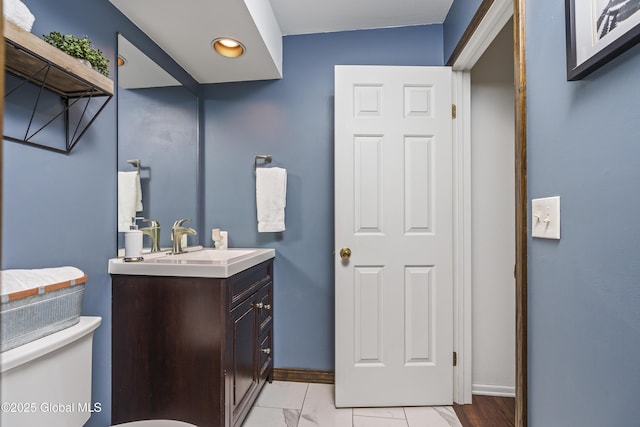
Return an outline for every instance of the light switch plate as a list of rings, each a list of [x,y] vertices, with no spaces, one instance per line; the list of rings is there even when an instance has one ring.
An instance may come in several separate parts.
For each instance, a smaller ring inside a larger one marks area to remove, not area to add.
[[[560,196],[551,197],[535,199],[532,200],[532,237],[537,238],[556,239],[560,239]]]

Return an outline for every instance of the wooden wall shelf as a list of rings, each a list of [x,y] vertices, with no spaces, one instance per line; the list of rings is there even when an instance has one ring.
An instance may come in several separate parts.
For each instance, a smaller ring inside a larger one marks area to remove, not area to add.
[[[6,139],[59,152],[69,153],[80,138],[113,96],[114,90],[114,85],[112,80],[41,39],[4,19],[4,31],[6,58],[5,67],[6,71],[35,85],[59,95],[64,101],[64,111],[59,114],[65,122],[66,134],[66,149],[61,149],[33,142],[31,138],[50,123],[33,132],[30,128],[32,123],[30,121],[24,136],[20,138],[5,135]],[[86,98],[87,103],[97,97],[106,98],[98,110],[89,118],[84,118],[84,112],[75,126],[70,126],[69,119],[69,109],[81,98]],[[34,101],[34,114],[38,107],[39,97]],[[7,91],[6,97],[10,96],[14,91]],[[51,121],[55,120],[59,116],[55,116]]]

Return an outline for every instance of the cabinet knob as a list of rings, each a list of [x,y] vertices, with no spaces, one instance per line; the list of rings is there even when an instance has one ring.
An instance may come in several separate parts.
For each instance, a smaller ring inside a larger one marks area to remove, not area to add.
[[[261,349],[262,352],[266,354],[270,354],[271,350],[270,348],[263,348],[265,349]]]
[[[261,302],[257,303],[253,306],[259,309],[264,309],[268,310],[271,309],[271,305],[269,304],[264,304]]]

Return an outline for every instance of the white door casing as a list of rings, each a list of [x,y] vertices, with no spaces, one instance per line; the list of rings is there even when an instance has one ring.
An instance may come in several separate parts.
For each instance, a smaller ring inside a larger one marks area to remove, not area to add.
[[[435,405],[451,404],[453,393],[453,286],[451,69],[442,67],[335,66],[335,235],[336,405],[340,407]],[[346,246],[353,252],[349,260],[341,260],[339,250]]]

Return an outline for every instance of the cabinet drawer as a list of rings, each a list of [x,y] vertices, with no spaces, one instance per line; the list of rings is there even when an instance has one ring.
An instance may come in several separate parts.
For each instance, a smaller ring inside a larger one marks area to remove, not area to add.
[[[249,269],[235,275],[228,279],[229,290],[231,298],[231,306],[233,307],[240,303],[250,296],[261,287],[273,280],[273,260],[268,260]]]
[[[259,363],[259,381],[263,381],[268,376],[272,369],[273,353],[273,348],[272,329],[270,328],[260,337],[259,344]]]
[[[273,283],[271,282],[259,289],[258,296],[258,302],[256,306],[258,313],[258,319],[260,327],[259,334],[263,334],[266,329],[272,326],[273,310]]]

